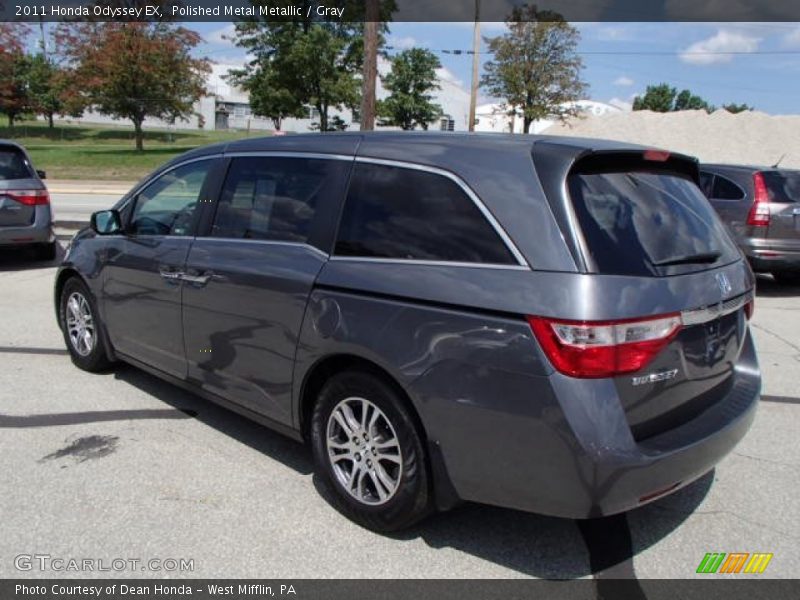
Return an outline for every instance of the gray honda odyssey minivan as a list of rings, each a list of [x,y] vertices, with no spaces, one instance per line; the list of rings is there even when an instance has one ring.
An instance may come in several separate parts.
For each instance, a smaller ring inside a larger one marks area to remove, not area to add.
[[[318,473],[340,511],[365,526],[386,532],[408,526],[432,511],[468,500],[577,519],[629,510],[681,488],[706,473],[738,443],[752,422],[760,390],[760,375],[748,322],[753,309],[754,275],[698,187],[697,161],[685,156],[613,142],[551,137],[384,132],[367,134],[314,134],[245,140],[193,150],[162,167],[75,236],[55,281],[55,311],[73,362],[91,372],[123,360],[311,445]]]

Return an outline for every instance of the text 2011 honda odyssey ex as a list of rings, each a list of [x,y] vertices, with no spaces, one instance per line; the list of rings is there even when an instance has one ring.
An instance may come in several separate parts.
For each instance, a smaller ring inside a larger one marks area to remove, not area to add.
[[[697,162],[685,156],[585,138],[388,133],[305,135],[246,140],[194,150],[170,162],[132,190],[113,209],[94,214],[91,227],[76,235],[54,285],[58,319],[74,363],[87,370],[102,369],[116,359],[131,363],[312,445],[318,471],[342,512],[368,527],[386,531],[407,526],[433,510],[469,500],[578,519],[625,511],[680,488],[707,472],[739,442],[752,422],[760,387],[760,374],[747,321],[753,309],[753,274],[697,186]]]

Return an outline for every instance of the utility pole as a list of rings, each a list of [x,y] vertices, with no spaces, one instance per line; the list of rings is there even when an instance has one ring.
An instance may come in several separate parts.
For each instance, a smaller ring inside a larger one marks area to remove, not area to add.
[[[374,129],[375,123],[376,85],[377,69],[378,30],[380,14],[379,0],[366,0],[366,5],[364,29],[364,57],[360,130],[369,131]]]
[[[474,131],[475,125],[477,97],[479,82],[478,78],[479,72],[480,29],[480,0],[475,0],[475,18],[473,36],[473,52],[472,75],[469,114],[469,120],[468,129],[470,132]]]

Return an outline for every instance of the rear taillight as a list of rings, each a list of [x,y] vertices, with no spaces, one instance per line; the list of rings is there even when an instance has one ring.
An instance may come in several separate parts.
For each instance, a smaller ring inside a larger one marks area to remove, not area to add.
[[[752,317],[754,313],[754,299],[750,299],[745,305],[744,308],[745,316],[749,321]]]
[[[47,190],[8,190],[3,193],[14,200],[24,205],[30,206],[41,205],[46,205],[50,203],[50,198]]]
[[[682,326],[681,315],[677,313],[643,319],[611,321],[569,321],[532,316],[526,317],[539,343],[550,361],[559,372],[577,378],[602,378],[638,371],[646,366],[677,334]]]
[[[770,223],[769,198],[763,175],[761,172],[757,172],[753,175],[754,189],[754,202],[748,214],[747,220],[747,224],[751,226],[762,227],[767,227]]]

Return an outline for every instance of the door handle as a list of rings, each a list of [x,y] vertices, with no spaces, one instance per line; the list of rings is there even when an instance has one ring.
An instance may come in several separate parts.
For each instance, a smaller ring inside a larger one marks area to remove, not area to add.
[[[185,274],[179,271],[171,271],[159,270],[160,276],[166,280],[173,281],[182,279]]]
[[[211,273],[206,273],[202,275],[190,275],[185,273],[181,275],[181,279],[189,283],[196,284],[202,286],[206,284],[211,278]]]

